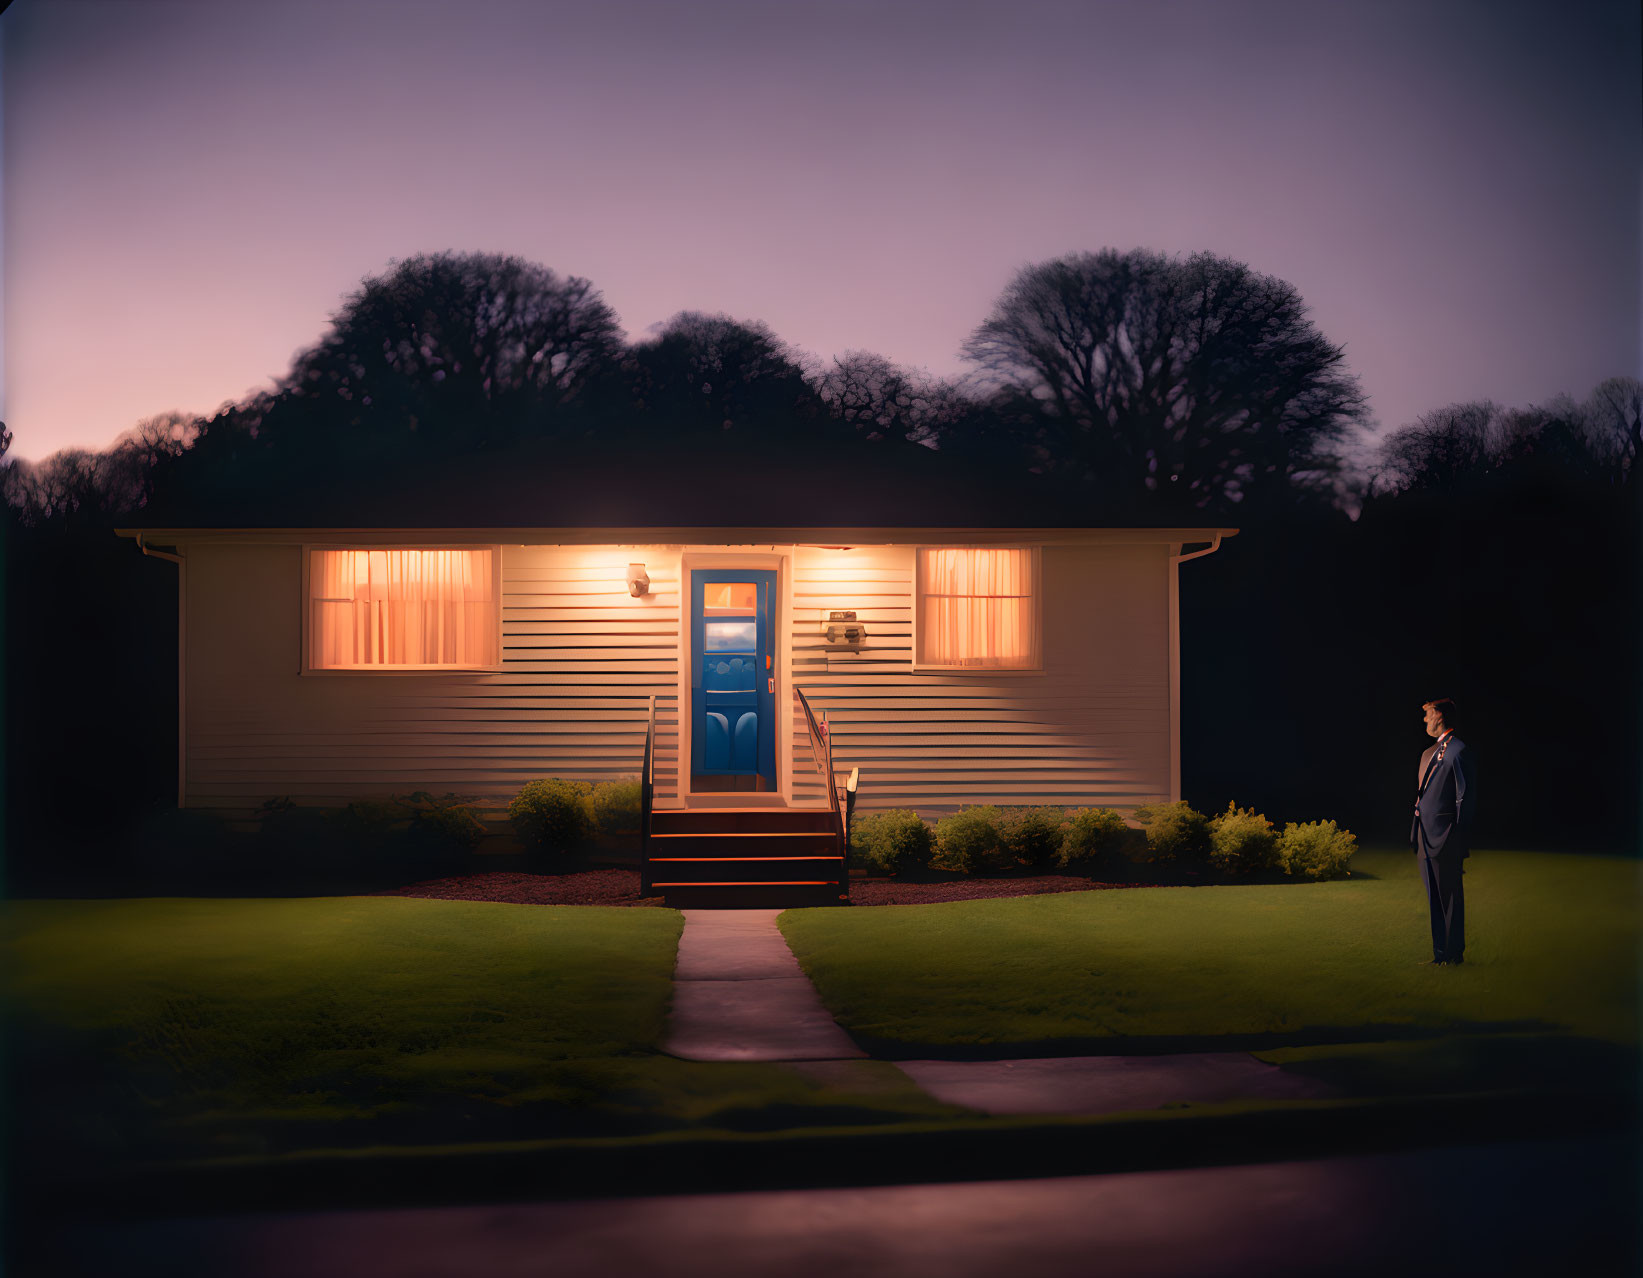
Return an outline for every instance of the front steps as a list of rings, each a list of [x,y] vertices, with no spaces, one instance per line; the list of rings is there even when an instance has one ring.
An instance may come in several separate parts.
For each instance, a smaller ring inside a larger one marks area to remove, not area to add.
[[[709,807],[653,810],[643,873],[645,895],[661,894],[669,906],[680,908],[783,908],[846,903],[848,899],[848,878],[833,813],[827,809]]]

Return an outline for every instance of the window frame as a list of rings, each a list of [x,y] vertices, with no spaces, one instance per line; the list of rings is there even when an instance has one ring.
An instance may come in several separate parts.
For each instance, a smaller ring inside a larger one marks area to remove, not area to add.
[[[990,677],[1041,676],[1047,673],[1043,624],[1045,592],[1042,545],[1026,543],[944,543],[919,543],[913,547],[912,586],[911,658],[913,673],[955,673]],[[1037,664],[1029,666],[988,666],[939,664],[922,661],[920,625],[922,585],[921,576],[922,552],[927,550],[1025,550],[1031,552],[1035,588],[1033,602],[1033,621],[1038,639]]]
[[[434,676],[460,674],[490,674],[504,672],[504,651],[502,581],[502,545],[498,543],[415,542],[409,543],[306,542],[301,544],[299,664],[299,674],[306,676]],[[384,551],[429,550],[460,551],[492,550],[492,591],[496,628],[498,661],[494,664],[447,664],[383,665],[348,667],[316,667],[312,665],[312,614],[311,577],[312,551]]]

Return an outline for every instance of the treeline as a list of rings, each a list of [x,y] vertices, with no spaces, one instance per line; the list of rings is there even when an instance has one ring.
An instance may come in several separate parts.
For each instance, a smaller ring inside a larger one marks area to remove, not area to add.
[[[112,536],[114,526],[451,526],[587,524],[1232,525],[1244,531],[1181,573],[1184,795],[1204,811],[1239,804],[1341,817],[1369,842],[1402,838],[1422,699],[1452,694],[1471,712],[1485,791],[1484,842],[1635,847],[1638,806],[1638,463],[1643,389],[1632,377],[1608,380],[1584,397],[1509,409],[1485,402],[1444,407],[1372,440],[1360,387],[1290,285],[1221,258],[1104,250],[1023,268],[968,339],[971,375],[943,380],[863,351],[822,363],[790,347],[763,324],[686,311],[632,344],[593,285],[511,257],[443,254],[411,258],[363,284],[272,389],[202,419],[173,413],[146,420],[106,452],[67,450],[33,465],[0,458],[6,560],[7,792],[13,841],[116,855],[108,835],[175,796],[176,634],[174,567]]]
[[[1362,428],[1363,399],[1337,348],[1317,333],[1293,287],[1225,259],[1104,251],[1025,267],[967,343],[974,374],[941,380],[869,352],[853,352],[824,364],[792,348],[763,324],[685,311],[636,344],[624,343],[616,316],[589,282],[511,257],[443,254],[413,258],[361,286],[273,389],[199,420],[172,413],[145,421],[105,454],[76,450],[5,470],[6,499],[24,522],[68,524],[158,510],[180,519],[231,492],[241,508],[302,513],[306,498],[340,471],[359,485],[390,467],[397,478],[442,471],[454,458],[526,456],[567,463],[600,456],[738,454],[864,465],[967,466],[1084,505],[1177,518],[1180,512],[1273,507],[1336,494],[1342,475],[1340,448]]]

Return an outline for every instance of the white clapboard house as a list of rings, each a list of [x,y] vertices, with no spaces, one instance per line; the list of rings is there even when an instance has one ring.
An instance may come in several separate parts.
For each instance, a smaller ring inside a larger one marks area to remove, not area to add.
[[[1225,528],[558,527],[544,528],[161,528],[121,530],[144,550],[176,559],[179,589],[179,804],[246,815],[273,796],[329,807],[416,789],[467,796],[498,817],[524,782],[544,775],[591,781],[643,776],[648,883],[683,900],[689,883],[756,897],[778,882],[836,899],[845,889],[843,822],[849,809],[913,808],[931,818],[971,803],[1132,806],[1180,797],[1178,567],[1236,532]]]

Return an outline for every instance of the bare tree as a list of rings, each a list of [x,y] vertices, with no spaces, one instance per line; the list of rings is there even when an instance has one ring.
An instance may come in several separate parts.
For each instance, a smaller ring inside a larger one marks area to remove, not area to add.
[[[447,430],[506,433],[576,397],[600,371],[615,366],[622,346],[617,320],[591,283],[509,255],[440,253],[413,257],[395,265],[387,275],[366,280],[334,317],[332,330],[315,348],[300,355],[283,387],[288,391],[338,402],[357,416],[369,415],[414,430],[416,422],[442,417]]]
[[[660,430],[677,426],[718,431],[789,426],[814,406],[814,395],[805,378],[804,358],[761,321],[738,321],[726,315],[682,311],[658,327],[652,339],[633,348],[627,366],[636,405]]]
[[[1633,376],[1606,379],[1595,388],[1582,407],[1582,417],[1586,438],[1594,455],[1611,465],[1623,480],[1633,477],[1638,458],[1643,452],[1643,382]]]
[[[1106,250],[1063,257],[1021,269],[963,349],[988,377],[1034,398],[1042,416],[1038,449],[1046,469],[1075,471],[1121,492],[1163,490],[1194,505],[1279,494],[1327,479],[1340,466],[1337,448],[1363,422],[1364,400],[1356,379],[1345,370],[1343,351],[1319,335],[1294,287],[1236,262],[1203,253],[1182,260],[1143,250]]]
[[[1643,413],[1643,387],[1633,378],[1614,378],[1601,383],[1584,402],[1563,394],[1526,408],[1505,409],[1489,401],[1456,404],[1428,413],[1386,436],[1380,443],[1372,471],[1371,494],[1418,490],[1457,492],[1484,483],[1541,475],[1584,484],[1619,485],[1628,482],[1639,447],[1640,417]]]
[[[1383,439],[1371,468],[1370,494],[1404,491],[1414,488],[1453,489],[1492,467],[1498,458],[1502,438],[1501,409],[1490,400],[1454,404],[1424,414],[1413,423],[1394,431]]]
[[[955,383],[932,377],[922,370],[903,367],[878,354],[865,351],[850,351],[839,357],[818,377],[815,388],[830,413],[869,440],[889,439],[933,446],[970,406],[970,402]]]

